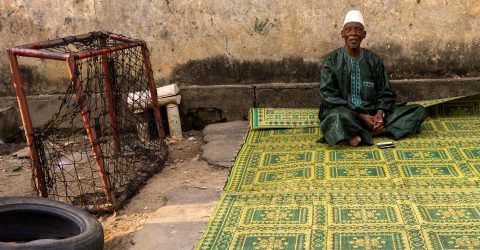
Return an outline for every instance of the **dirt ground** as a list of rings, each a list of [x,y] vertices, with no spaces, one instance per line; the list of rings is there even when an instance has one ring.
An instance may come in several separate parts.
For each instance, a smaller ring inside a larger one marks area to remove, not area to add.
[[[228,177],[228,169],[211,165],[201,159],[201,147],[204,143],[202,131],[190,131],[184,133],[184,140],[178,141],[169,140],[170,157],[163,170],[148,180],[141,190],[129,202],[123,209],[113,214],[100,216],[98,218],[104,228],[105,238],[105,249],[128,249],[134,245],[133,234],[142,228],[146,220],[156,211],[167,204],[169,191],[177,188],[194,189],[213,189],[220,193]],[[13,152],[26,147],[25,143],[18,144],[0,144],[0,196],[35,196],[31,181],[31,171],[28,159],[22,159],[12,156]]]
[[[26,147],[26,143],[10,144],[5,144],[3,142],[0,146],[0,196],[33,196],[36,194],[32,186],[31,177],[32,179],[31,168],[30,170],[29,160],[24,158],[20,159],[16,157],[11,156],[11,154],[17,151]]]

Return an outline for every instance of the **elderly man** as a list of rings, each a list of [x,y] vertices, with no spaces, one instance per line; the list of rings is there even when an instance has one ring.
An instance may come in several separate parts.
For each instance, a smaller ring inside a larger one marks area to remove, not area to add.
[[[360,47],[361,42],[366,36],[363,17],[360,11],[352,10],[346,14],[341,35],[345,42],[344,47],[337,49],[326,56],[321,72],[320,91],[323,100],[320,109],[320,127],[324,135],[322,141],[330,145],[334,145],[342,141],[346,141],[352,146],[357,146],[363,143],[373,145],[373,136],[386,133],[397,139],[404,137],[405,135],[418,133],[426,114],[423,107],[416,105],[399,106],[394,103],[396,95],[390,85],[384,65],[378,56],[369,50]]]

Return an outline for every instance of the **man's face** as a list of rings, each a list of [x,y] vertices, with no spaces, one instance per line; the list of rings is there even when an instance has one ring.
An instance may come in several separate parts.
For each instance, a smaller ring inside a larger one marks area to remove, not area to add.
[[[352,49],[356,49],[360,48],[360,45],[362,41],[366,36],[366,32],[363,25],[361,23],[355,22],[350,22],[345,24],[341,32],[341,34],[345,41],[346,46]]]

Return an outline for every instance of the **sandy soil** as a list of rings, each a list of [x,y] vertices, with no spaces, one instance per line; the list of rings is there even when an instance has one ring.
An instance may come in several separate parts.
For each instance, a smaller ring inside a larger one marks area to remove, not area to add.
[[[123,209],[113,214],[100,216],[98,218],[104,228],[105,236],[105,249],[126,249],[135,244],[133,240],[133,233],[141,229],[145,221],[149,216],[167,203],[169,190],[180,187],[222,190],[228,175],[228,169],[213,166],[201,159],[201,148],[203,135],[201,131],[189,131],[184,134],[184,141],[169,141],[170,156],[163,170],[148,180],[144,187],[130,201]],[[34,196],[35,193],[31,185],[31,172],[28,159],[19,159],[10,155],[25,146],[24,144],[0,144],[0,196]]]
[[[31,180],[32,176],[29,161],[29,159],[20,159],[16,157],[11,156],[11,154],[17,151],[26,147],[26,143],[21,143],[17,144],[0,144],[0,196],[32,196],[37,195],[33,188]]]

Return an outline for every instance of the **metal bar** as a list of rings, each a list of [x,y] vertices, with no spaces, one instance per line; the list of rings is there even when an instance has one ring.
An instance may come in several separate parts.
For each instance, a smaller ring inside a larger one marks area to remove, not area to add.
[[[86,52],[77,53],[76,56],[79,59],[81,59],[98,55],[110,53],[121,50],[127,49],[138,46],[142,46],[143,44],[143,42],[137,42],[133,43],[122,45],[117,46],[109,48],[105,48],[103,49]]]
[[[164,139],[165,135],[161,116],[158,104],[158,100],[156,90],[156,88],[153,76],[153,71],[152,71],[149,57],[149,53],[148,49],[145,44],[142,47],[142,53],[144,58],[144,62],[145,72],[148,78],[148,82],[150,93],[150,94],[152,101],[152,107],[154,111],[155,120],[157,127],[159,138],[160,140]]]
[[[115,153],[120,152],[120,141],[118,125],[114,105],[114,100],[112,84],[112,72],[110,72],[108,58],[108,54],[102,54],[102,58],[103,70],[105,81],[105,85],[107,97],[109,114],[110,120],[110,124],[113,130],[114,146]],[[101,44],[105,44],[105,39],[101,39]]]
[[[106,32],[108,33],[105,33],[108,37],[114,40],[115,40],[127,43],[133,43],[140,42],[144,43],[143,41],[136,39],[131,38],[117,34],[111,33]]]
[[[64,61],[68,59],[69,55],[69,54],[60,53],[56,52],[40,50],[31,49],[25,48],[20,48],[17,47],[9,49],[14,53],[12,54],[22,56],[28,57],[32,57],[46,59],[62,60]]]
[[[113,52],[138,46],[142,46],[145,44],[143,41],[122,36],[117,34],[100,32],[90,32],[92,33],[81,35],[68,37],[42,42],[23,45],[12,48],[16,55],[20,55],[30,57],[45,58],[49,59],[62,60],[67,60],[70,54],[66,53],[61,53],[41,50],[44,49],[51,48],[56,46],[60,46],[67,45],[71,43],[93,38],[100,38],[100,39],[109,37],[109,38],[127,43],[125,44],[110,48],[106,48],[94,51],[82,52],[75,54],[79,60],[81,59],[89,57]]]
[[[111,186],[110,181],[105,170],[102,151],[101,147],[97,143],[97,136],[93,121],[90,115],[90,111],[86,105],[84,101],[84,97],[82,87],[80,80],[76,75],[78,72],[76,68],[75,61],[74,57],[70,57],[67,61],[67,66],[69,75],[71,79],[71,84],[75,85],[75,92],[80,108],[84,125],[92,148],[93,153],[99,173],[101,178],[104,191],[108,201],[113,205],[116,206],[116,201],[115,197],[111,193]]]
[[[26,99],[25,91],[23,85],[21,78],[16,55],[9,48],[7,51],[9,59],[10,69],[12,74],[14,87],[17,95],[17,99],[20,112],[25,131],[26,138],[30,151],[30,157],[32,161],[33,169],[37,191],[39,196],[48,197],[48,194],[43,174],[42,170],[41,172],[40,162],[38,149],[35,142],[33,127]]]
[[[71,36],[63,38],[56,39],[40,42],[23,45],[15,47],[16,48],[31,49],[37,50],[55,47],[56,46],[60,46],[70,44],[70,43],[84,40],[89,39],[94,35],[97,33],[93,32],[92,32],[88,34],[79,35],[75,36]]]
[[[71,56],[70,54],[66,54],[40,50],[20,48],[11,48],[17,56],[18,55],[29,57],[43,58],[48,59],[61,60],[65,61]],[[110,48],[106,48],[87,52],[81,52],[73,55],[76,55],[78,59],[82,59],[103,54],[106,54],[121,50],[127,49],[138,46],[142,46],[144,42],[136,42],[130,44],[122,45]]]

